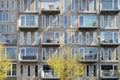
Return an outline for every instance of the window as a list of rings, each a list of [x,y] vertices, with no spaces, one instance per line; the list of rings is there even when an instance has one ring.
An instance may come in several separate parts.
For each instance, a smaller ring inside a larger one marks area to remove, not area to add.
[[[60,48],[57,48],[56,50],[56,54],[59,59],[60,53]]]
[[[12,77],[16,77],[17,69],[17,65],[15,64],[10,64],[10,68],[11,66],[10,70],[7,74],[7,76]]]
[[[20,65],[20,73],[21,77],[22,77],[24,73],[23,70],[24,72],[23,66],[24,65]]]
[[[53,16],[51,14],[49,17],[49,28],[53,28]]]
[[[30,65],[28,65],[28,77],[30,77],[30,73],[31,69],[30,71]]]
[[[75,0],[71,0],[71,11],[75,11]]]
[[[68,42],[68,36],[67,32],[64,32],[64,44],[67,44]]]
[[[103,60],[104,60],[104,48],[101,48],[100,51],[100,59]]]
[[[54,36],[56,43],[60,43],[60,32],[54,32]]]
[[[10,34],[10,27],[7,23],[6,28],[6,34]]]
[[[108,60],[111,60],[112,56],[112,49],[110,48],[108,48]]]
[[[97,75],[96,76],[97,72],[97,65],[93,65],[93,76],[96,77]]]
[[[13,11],[11,14],[11,22],[14,22],[15,20],[15,13]]]
[[[81,15],[77,18],[79,18],[78,21],[78,26],[81,27],[97,27],[97,16],[95,15]]]
[[[9,21],[9,17],[8,14],[9,16],[8,12],[0,12],[0,19],[1,17],[0,22],[8,22]]]
[[[38,11],[38,0],[35,0],[34,5],[34,10],[37,11]]]
[[[12,5],[11,8],[13,11],[15,8],[15,4],[14,0],[12,0],[11,5]]]
[[[38,45],[38,40],[39,40],[38,36],[38,32],[34,32],[34,44],[37,45]]]
[[[68,16],[66,14],[64,17],[64,28],[67,28],[68,26]]]
[[[45,61],[46,59],[46,49],[44,48],[42,48],[42,61]]]
[[[31,43],[31,32],[27,32],[27,44],[30,45]]]
[[[82,45],[82,32],[79,32],[78,35],[78,43]]]
[[[90,73],[90,65],[86,65],[86,76],[91,76],[89,75]]]
[[[97,32],[93,32],[93,44],[97,44]]]
[[[27,0],[27,10],[30,11],[31,9],[31,0]]]
[[[117,16],[115,16],[115,28],[117,28],[118,30],[119,24],[119,17]]]
[[[116,58],[115,56],[116,59],[114,60],[119,60],[119,49],[117,48],[115,48],[115,54]]]
[[[1,8],[3,11],[4,7],[4,1],[2,0],[1,3]]]
[[[23,45],[24,43],[24,32],[20,32],[20,45]]]
[[[89,11],[89,0],[86,0],[86,11]]]
[[[45,28],[46,26],[46,16],[44,15],[42,15],[42,28]]]
[[[49,48],[49,58],[52,58],[53,56],[53,48]]]
[[[9,4],[9,0],[7,0],[6,3],[6,10],[9,10],[9,6],[10,8]]]
[[[94,10],[95,12],[97,8],[95,7],[97,7],[96,4],[96,0],[94,0]]]
[[[71,18],[71,27],[74,28],[75,26],[75,21],[76,23],[75,16],[72,15]]]
[[[35,77],[38,77],[38,65],[35,65]]]
[[[14,34],[15,34],[15,25],[13,24],[11,24],[11,33]]]
[[[16,59],[17,51],[16,53],[16,48],[12,48],[9,47],[5,48],[5,52],[7,56],[7,59]]]
[[[64,0],[64,11],[67,11],[68,9],[68,0]]]
[[[71,58],[74,56],[75,52],[75,48],[72,48],[71,51]]]
[[[104,16],[102,14],[100,17],[100,27],[103,28],[104,28]]]
[[[71,44],[75,44],[75,32],[72,32],[71,35]]]
[[[118,1],[119,0],[113,0],[114,2],[114,9],[118,9],[119,6],[117,5],[119,4]]]
[[[56,28],[60,28],[60,16],[56,16]]]
[[[78,0],[78,11],[81,12],[82,10],[82,0]]]
[[[20,0],[20,12],[23,12],[24,10],[24,0]]]
[[[88,32],[86,32],[86,45],[89,45],[90,43],[90,33]]]
[[[108,21],[107,26],[110,27],[111,27],[111,16],[108,16]]]

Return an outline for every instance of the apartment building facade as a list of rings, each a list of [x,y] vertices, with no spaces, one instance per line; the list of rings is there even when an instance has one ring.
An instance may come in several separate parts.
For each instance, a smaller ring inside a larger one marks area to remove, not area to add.
[[[120,15],[119,11],[120,7],[120,0],[0,0],[0,43],[4,45],[5,54],[8,54],[8,59],[12,60],[11,65],[10,63],[11,68],[10,72],[6,74],[9,77],[5,80],[58,80],[59,78],[55,76],[55,72],[47,65],[47,60],[53,56],[54,52],[57,52],[57,55],[60,55],[61,50],[66,48],[66,49],[70,48],[72,57],[76,53],[82,55],[82,59],[79,61],[86,64],[84,71],[86,73],[82,76],[78,77],[78,80],[119,80],[119,62],[120,42],[119,38],[120,34],[119,25]]]

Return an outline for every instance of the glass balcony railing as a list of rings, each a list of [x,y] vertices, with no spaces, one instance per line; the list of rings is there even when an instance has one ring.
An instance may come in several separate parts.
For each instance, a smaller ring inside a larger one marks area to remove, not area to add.
[[[118,71],[108,70],[101,70],[101,77],[104,78],[119,78],[119,74]]]
[[[24,62],[34,62],[38,61],[38,54],[36,53],[26,54],[26,55],[22,53],[20,53],[19,56],[19,61]]]
[[[60,4],[59,6],[60,2],[59,0],[50,0],[52,1],[48,0],[43,0],[42,3],[42,11],[41,9],[42,13],[46,13],[44,12],[48,13],[51,12],[49,13],[53,12],[56,13],[60,13]]]
[[[105,39],[101,41],[101,44],[106,45],[119,45],[119,40],[118,39],[112,40],[114,39],[111,39],[107,40],[109,39]]]
[[[80,59],[79,57],[79,61],[84,62],[96,62],[97,60],[97,54],[93,54],[92,52],[91,54],[84,53],[84,55],[81,55]]]
[[[47,36],[43,36],[42,41],[42,45],[60,45],[60,41],[59,38],[55,37]]]
[[[42,71],[42,75],[41,73],[42,78],[50,78],[48,79],[53,78],[51,79],[56,78],[58,77],[56,76],[54,70],[46,70]]]
[[[20,15],[19,28],[38,28],[38,16],[36,15],[22,15],[21,17]]]
[[[118,2],[118,0],[101,0],[101,11],[119,11]]]

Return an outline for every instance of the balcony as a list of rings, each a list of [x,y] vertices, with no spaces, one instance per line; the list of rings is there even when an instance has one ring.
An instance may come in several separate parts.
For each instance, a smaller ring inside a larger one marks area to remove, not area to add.
[[[82,57],[78,59],[80,62],[94,62],[92,63],[97,62],[97,54],[89,54],[85,53],[85,55],[82,55]]]
[[[97,16],[95,15],[86,15],[82,16],[83,15],[79,16],[79,29],[97,29],[98,24],[97,21]]]
[[[118,79],[119,77],[118,65],[116,64],[109,65],[111,64],[108,65],[108,64],[105,65],[101,65],[101,73],[100,71],[101,78],[108,79]]]
[[[12,35],[1,35],[0,33],[0,43],[2,44],[6,44],[10,45],[8,44],[12,45],[16,45],[17,44],[17,40],[16,40],[14,35],[10,36]]]
[[[22,62],[37,62],[38,60],[38,54],[33,53],[25,55],[26,54],[20,53],[19,56],[19,61]]]
[[[60,2],[59,0],[50,0],[52,1],[48,0],[42,0],[42,7],[41,12],[44,14],[56,14],[60,13],[60,4],[59,6]]]
[[[21,15],[20,17],[19,24],[19,28],[22,29],[34,29],[38,28],[38,16],[36,15]]]
[[[106,46],[104,45],[109,46],[118,46],[119,44],[118,39],[115,40],[115,41],[111,39],[112,40],[105,40],[101,41],[101,45],[103,45]]]
[[[101,0],[101,4],[100,7],[101,5],[100,9],[101,13],[106,13],[108,12],[113,13],[118,13],[119,11],[118,0]]]
[[[50,79],[55,80],[53,79],[58,79],[60,78],[56,77],[54,70],[45,70],[41,72],[41,76],[43,80],[45,79],[49,79],[50,80]]]

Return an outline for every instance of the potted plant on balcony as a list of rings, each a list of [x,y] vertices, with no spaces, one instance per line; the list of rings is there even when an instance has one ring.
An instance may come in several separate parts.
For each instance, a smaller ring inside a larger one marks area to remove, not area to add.
[[[93,22],[93,26],[97,26],[97,22]]]

